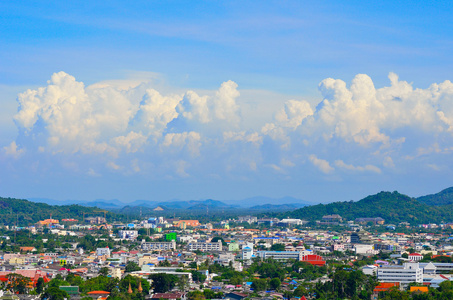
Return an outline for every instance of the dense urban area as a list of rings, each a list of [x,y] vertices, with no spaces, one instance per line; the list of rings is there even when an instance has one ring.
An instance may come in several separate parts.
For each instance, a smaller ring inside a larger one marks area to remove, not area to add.
[[[3,224],[0,228],[0,299],[180,299],[184,300],[221,299],[453,299],[453,223],[443,220],[437,223],[413,222],[413,216],[403,211],[404,201],[417,201],[395,192],[370,196],[354,204],[370,215],[352,218],[350,212],[341,208],[353,204],[346,202],[302,208],[288,213],[302,215],[308,211],[311,215],[306,218],[285,217],[281,212],[233,215],[224,211],[199,212],[199,218],[190,217],[192,212],[169,213],[159,205],[152,210],[152,216],[141,213],[127,216],[94,207],[68,206],[54,206],[34,203],[24,200],[2,198],[0,210]],[[387,220],[379,210],[393,211],[386,208],[394,197],[408,220],[396,222],[401,216],[389,216]],[[377,217],[364,208],[366,204],[371,205],[375,212],[384,217]]]

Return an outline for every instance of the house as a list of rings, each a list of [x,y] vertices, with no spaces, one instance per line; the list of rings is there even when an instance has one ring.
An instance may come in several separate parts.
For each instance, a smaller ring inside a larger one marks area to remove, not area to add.
[[[313,265],[318,266],[324,266],[326,263],[321,256],[317,255],[316,255],[310,254],[312,255],[305,255],[299,260],[305,262],[306,262]]]
[[[183,292],[176,292],[172,293],[156,293],[151,296],[151,299],[160,299],[177,300],[185,300],[187,295],[187,293]]]
[[[224,295],[224,299],[237,300],[241,300],[247,297],[249,295],[236,292],[231,292]]]
[[[400,285],[399,282],[382,282],[377,286],[375,287],[373,291],[376,292],[385,292],[389,290],[394,287],[398,288],[398,290]]]
[[[176,222],[175,226],[181,228],[192,227],[196,227],[201,225],[198,220],[180,220]]]
[[[108,257],[110,257],[110,251],[109,247],[104,247],[106,248],[97,248],[96,250],[96,254],[97,256],[101,256],[106,255]]]
[[[20,252],[33,252],[38,250],[34,247],[20,247]]]
[[[415,262],[419,261],[423,259],[423,255],[416,253],[412,253],[408,255],[408,259]]]
[[[428,287],[426,286],[411,286],[410,288],[410,292],[417,292],[424,293],[428,293]]]

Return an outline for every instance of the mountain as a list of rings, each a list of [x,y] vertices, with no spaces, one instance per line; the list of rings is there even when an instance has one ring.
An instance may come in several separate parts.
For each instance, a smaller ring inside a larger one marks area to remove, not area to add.
[[[441,206],[439,207],[429,206],[416,200],[406,195],[401,194],[396,192],[381,192],[377,194],[369,196],[359,201],[336,202],[328,204],[320,204],[306,207],[281,215],[313,221],[317,220],[321,220],[324,215],[337,214],[347,220],[355,220],[356,218],[373,217],[380,217],[384,219],[386,223],[397,223],[405,221],[412,224],[429,223],[449,222],[453,221],[453,213],[450,206]]]
[[[71,200],[58,200],[46,198],[28,198],[27,200],[32,202],[39,203],[43,203],[51,205],[56,205],[60,206],[65,205],[72,205],[74,204],[89,207],[95,207],[108,209],[113,207],[120,208],[126,205],[126,204],[116,199],[107,200],[103,199],[97,199],[93,201]]]
[[[314,204],[303,200],[288,196],[280,198],[273,198],[262,196],[257,196],[240,200],[233,200],[225,201],[226,203],[237,205],[244,208],[250,208],[254,206],[269,204],[273,205],[292,204],[296,204],[302,206],[312,205]]]
[[[292,203],[288,204],[286,204],[276,205],[270,204],[258,205],[248,208],[251,210],[274,210],[272,211],[279,210],[293,210],[302,207],[306,206],[305,205],[297,203],[296,204]]]
[[[15,224],[17,219],[21,225],[35,223],[40,220],[47,219],[51,217],[55,219],[72,218],[82,220],[84,213],[87,214],[99,215],[99,208],[86,207],[78,205],[51,205],[44,203],[37,203],[22,199],[6,198],[0,198],[0,224]],[[107,216],[108,219],[112,217],[112,213],[108,213]]]
[[[427,196],[418,197],[417,200],[428,205],[438,206],[443,205],[453,204],[453,187],[448,187],[450,188],[445,189],[438,193],[434,194],[426,195]]]

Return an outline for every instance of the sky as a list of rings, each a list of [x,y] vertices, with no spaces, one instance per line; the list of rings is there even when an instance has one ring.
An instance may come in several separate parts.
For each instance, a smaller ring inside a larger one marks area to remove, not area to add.
[[[448,1],[67,1],[0,1],[0,197],[47,198],[62,200],[118,199],[126,202],[137,200],[202,199],[237,200],[260,195],[276,198],[290,196],[314,203],[357,200],[380,191],[398,191],[414,197],[434,193],[453,185],[453,32],[453,3]]]

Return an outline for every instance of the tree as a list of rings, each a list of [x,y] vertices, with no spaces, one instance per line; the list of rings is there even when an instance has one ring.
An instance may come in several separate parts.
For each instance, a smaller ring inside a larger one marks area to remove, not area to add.
[[[279,278],[274,278],[270,280],[269,285],[271,289],[276,290],[281,286],[281,282]]]
[[[138,264],[132,261],[130,261],[126,264],[125,271],[127,273],[137,271],[141,270],[141,269],[138,265]]]
[[[285,245],[281,244],[273,244],[270,249],[272,251],[284,251],[285,249]]]
[[[159,265],[159,266],[166,267],[170,267],[171,265],[171,264],[166,258],[165,260],[160,262]]]
[[[37,282],[36,287],[36,291],[39,295],[40,294],[43,292],[45,283],[43,278],[41,277],[40,277]]]
[[[8,281],[8,283],[7,288],[19,293],[22,294],[26,293],[27,286],[31,280],[27,277],[25,277],[19,274],[13,273],[11,273],[7,275]]]
[[[99,270],[99,274],[103,276],[107,276],[109,271],[108,267],[103,267]]]
[[[185,291],[188,287],[189,286],[188,277],[186,276],[180,276],[178,282],[177,281],[178,286],[178,289],[181,291]]]
[[[267,285],[267,281],[264,279],[254,279],[251,286],[254,290],[256,292],[266,290]]]
[[[57,287],[50,287],[41,295],[41,299],[54,300],[60,300],[69,299],[69,294],[68,296],[67,292],[62,290]]]
[[[155,293],[164,293],[174,288],[175,285],[178,280],[176,276],[163,273],[159,273],[157,274],[153,274],[148,277],[153,280],[152,285],[153,288]]]
[[[200,291],[191,291],[193,292],[189,292],[187,296],[189,300],[204,300],[205,298],[204,294]]]
[[[204,282],[206,279],[206,275],[202,273],[195,270],[192,270],[191,272],[193,281],[196,282]]]

